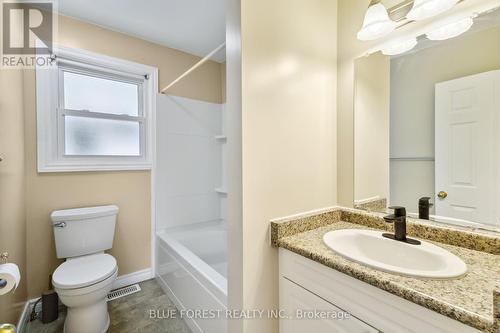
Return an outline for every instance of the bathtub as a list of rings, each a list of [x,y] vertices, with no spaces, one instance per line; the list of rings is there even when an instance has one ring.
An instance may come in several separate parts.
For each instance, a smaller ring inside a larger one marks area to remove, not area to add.
[[[159,283],[170,298],[181,312],[184,319],[193,332],[222,333],[227,331],[224,313],[227,305],[227,231],[223,222],[206,222],[186,226],[167,229],[157,231],[156,276]],[[196,313],[195,310],[212,310],[209,314]],[[207,320],[206,316],[213,316]]]

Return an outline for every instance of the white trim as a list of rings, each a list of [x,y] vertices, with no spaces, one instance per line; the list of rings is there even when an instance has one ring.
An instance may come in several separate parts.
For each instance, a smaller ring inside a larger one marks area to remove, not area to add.
[[[29,317],[32,307],[34,303],[38,298],[37,299],[27,300],[25,304],[22,312],[19,318],[19,320],[16,326],[16,332],[19,333],[24,333],[26,329],[26,327],[29,321]]]
[[[91,52],[87,51],[68,48],[61,46],[54,46],[57,57],[82,64],[82,66],[97,66],[105,71],[116,72],[131,76],[142,77],[148,76],[141,84],[144,90],[144,96],[142,102],[145,121],[141,127],[144,133],[141,141],[141,156],[120,156],[78,157],[62,158],[57,148],[58,137],[56,124],[58,120],[55,110],[58,106],[58,89],[54,88],[54,82],[58,82],[58,68],[36,68],[37,136],[38,172],[104,171],[133,170],[148,170],[152,168],[154,132],[154,117],[156,110],[156,95],[158,91],[158,69],[153,67]]]
[[[39,173],[62,172],[77,172],[100,171],[124,171],[147,170],[151,169],[150,163],[134,163],[133,165],[130,163],[125,163],[121,164],[117,163],[113,163],[108,165],[106,164],[95,165],[91,164],[81,164],[77,166],[47,166],[39,167],[38,171]]]
[[[150,268],[146,268],[148,269],[145,269],[117,277],[113,284],[112,289],[113,290],[121,288],[127,286],[145,281],[154,278],[154,276],[152,273],[152,269]]]
[[[156,185],[157,163],[157,140],[156,131],[157,123],[156,119],[157,109],[156,103],[157,99],[160,94],[156,94],[154,99],[155,101],[155,106],[152,112],[152,119],[153,125],[150,129],[150,133],[152,137],[150,146],[152,150],[152,165],[150,178],[151,196],[151,219],[150,223],[151,245],[151,254],[150,265],[152,277],[156,277],[156,273],[157,268],[156,261],[156,198]]]
[[[381,199],[379,195],[377,195],[372,197],[356,200],[354,200],[354,204],[363,204],[368,203],[379,200]]]

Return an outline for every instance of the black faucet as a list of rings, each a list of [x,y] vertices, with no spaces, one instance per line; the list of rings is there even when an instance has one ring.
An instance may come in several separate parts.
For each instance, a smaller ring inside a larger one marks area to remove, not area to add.
[[[419,219],[424,219],[429,220],[429,215],[430,207],[432,207],[434,205],[430,203],[430,197],[423,197],[419,199],[419,205],[418,203],[419,211]]]
[[[394,234],[383,233],[383,237],[389,238],[398,241],[406,242],[407,243],[417,245],[421,244],[420,241],[412,239],[406,237],[406,211],[405,207],[395,206],[388,208],[394,210],[394,214],[388,215],[389,216],[384,216],[384,220],[388,223],[394,223]]]

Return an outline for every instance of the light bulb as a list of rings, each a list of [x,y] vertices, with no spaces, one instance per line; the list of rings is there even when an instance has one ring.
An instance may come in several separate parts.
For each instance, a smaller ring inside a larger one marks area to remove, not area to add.
[[[386,9],[381,3],[379,3],[369,7],[365,15],[362,28],[357,34],[357,38],[364,41],[369,40],[373,40],[384,36],[393,31],[396,27],[396,23],[390,19]]]
[[[427,38],[431,40],[444,40],[458,36],[469,30],[473,24],[473,20],[471,17],[467,17],[467,18],[445,25],[430,32],[426,33]]]
[[[459,0],[415,0],[412,9],[408,13],[406,17],[411,20],[419,21],[439,14],[443,12],[452,8]]]

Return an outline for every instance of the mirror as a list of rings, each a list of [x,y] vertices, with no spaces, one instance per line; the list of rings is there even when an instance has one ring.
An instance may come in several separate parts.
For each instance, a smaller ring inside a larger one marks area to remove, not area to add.
[[[357,59],[355,63],[354,140],[354,207],[374,211],[386,212],[388,206],[405,206],[410,217],[418,217],[420,199],[427,197],[432,205],[429,210],[430,219],[445,223],[465,225],[500,230],[500,10],[496,9],[475,17],[471,29],[456,37],[443,40],[431,40],[426,36],[419,36],[417,45],[411,50],[401,54],[390,56],[377,53]]]

